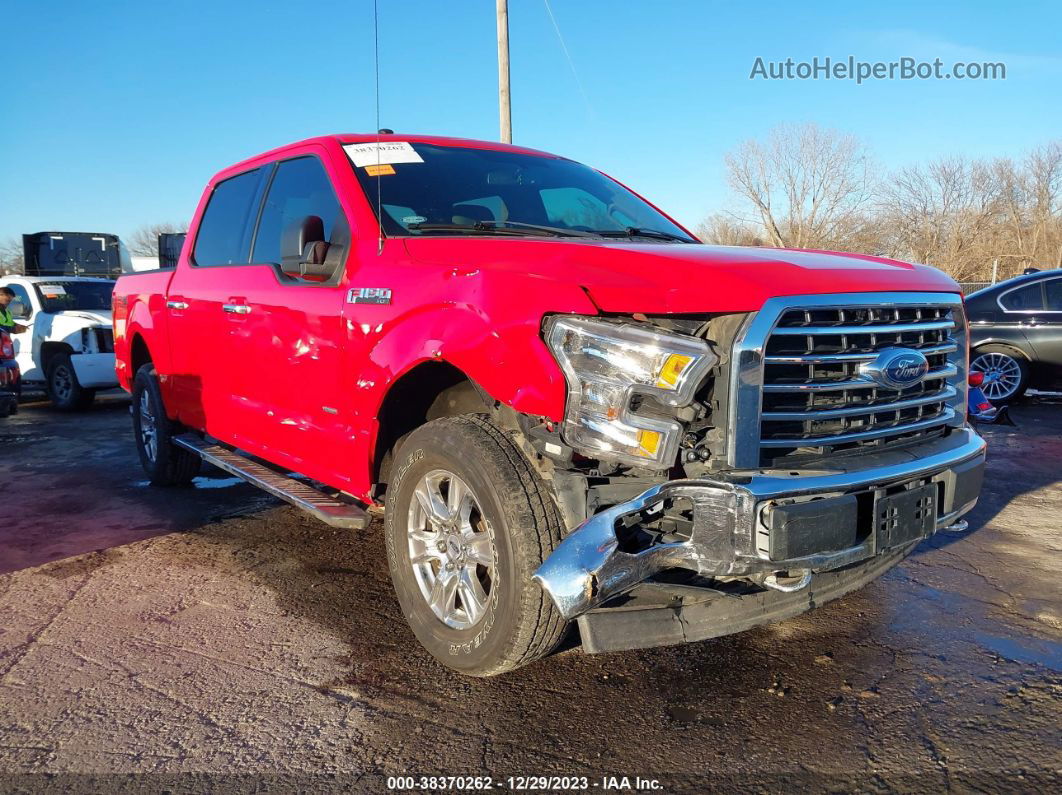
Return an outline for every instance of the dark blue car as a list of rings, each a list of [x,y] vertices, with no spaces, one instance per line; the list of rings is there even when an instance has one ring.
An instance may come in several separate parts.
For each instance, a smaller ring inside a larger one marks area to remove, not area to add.
[[[992,402],[1006,402],[1021,396],[1027,388],[1050,390],[1062,388],[1062,268],[1023,275],[975,292],[966,298],[966,309],[970,325],[971,371],[985,373],[983,391]]]

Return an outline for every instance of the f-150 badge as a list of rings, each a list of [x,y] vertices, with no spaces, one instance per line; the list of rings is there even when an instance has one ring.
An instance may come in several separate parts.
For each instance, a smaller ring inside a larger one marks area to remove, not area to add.
[[[353,288],[348,291],[347,302],[355,304],[391,304],[392,290],[389,288]]]

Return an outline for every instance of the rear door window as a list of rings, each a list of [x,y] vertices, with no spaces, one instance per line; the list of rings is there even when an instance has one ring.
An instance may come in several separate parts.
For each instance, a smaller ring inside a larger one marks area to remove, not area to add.
[[[1049,311],[1058,312],[1062,312],[1062,278],[1049,279],[1045,283],[1046,309]]]
[[[341,216],[341,210],[330,180],[320,161],[314,155],[279,162],[263,208],[255,240],[252,261],[256,264],[281,264],[281,243],[284,232],[290,225],[298,223],[307,216],[319,216],[323,221],[325,239],[334,245],[346,242],[333,239],[333,233],[345,229],[345,223],[336,224]]]
[[[1026,311],[1043,309],[1043,294],[1041,281],[1006,292],[1000,299],[1001,304],[1007,311]]]
[[[196,266],[217,266],[239,264],[247,264],[252,233],[258,210],[263,172],[261,168],[225,180],[216,185],[199,225],[193,256]]]

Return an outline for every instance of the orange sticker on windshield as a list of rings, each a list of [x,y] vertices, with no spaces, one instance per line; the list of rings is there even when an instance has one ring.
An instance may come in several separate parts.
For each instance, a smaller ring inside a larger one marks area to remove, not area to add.
[[[388,164],[372,164],[365,166],[366,173],[370,176],[392,175],[396,173],[392,165]]]

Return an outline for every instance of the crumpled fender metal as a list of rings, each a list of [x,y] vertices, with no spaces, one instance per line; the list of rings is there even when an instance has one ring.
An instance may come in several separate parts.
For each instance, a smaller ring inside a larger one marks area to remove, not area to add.
[[[730,483],[680,480],[662,483],[647,490],[634,499],[607,509],[593,516],[568,535],[540,567],[533,577],[550,596],[565,619],[571,619],[666,568],[677,567],[695,570],[721,572],[733,558],[733,539],[727,528],[733,528],[735,508],[739,502],[737,490]],[[708,537],[694,538],[687,542],[658,544],[638,553],[621,551],[614,526],[623,516],[649,509],[666,499],[685,497],[695,504],[695,515],[704,516],[706,511],[715,518],[713,531]]]
[[[632,500],[611,507],[591,517],[563,539],[532,577],[550,596],[564,619],[573,619],[666,568],[684,568],[708,577],[748,577],[795,570],[805,574],[836,569],[875,556],[879,551],[874,532],[856,547],[786,560],[770,560],[757,553],[755,537],[758,525],[757,511],[763,501],[807,495],[827,496],[926,477],[945,482],[950,471],[971,461],[984,460],[986,443],[972,430],[965,427],[948,437],[909,449],[862,457],[855,463],[876,465],[866,469],[837,470],[797,475],[766,473],[724,475],[713,478],[676,480],[655,485]],[[634,553],[621,550],[615,528],[623,517],[639,513],[650,519],[659,504],[668,499],[684,499],[692,505],[693,523],[690,538],[682,543],[662,543]],[[973,501],[937,518],[937,529],[949,525],[974,506]]]

